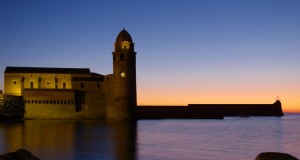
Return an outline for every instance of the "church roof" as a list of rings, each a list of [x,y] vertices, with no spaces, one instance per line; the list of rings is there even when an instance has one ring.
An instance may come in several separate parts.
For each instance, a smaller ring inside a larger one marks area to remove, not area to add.
[[[90,74],[90,69],[86,68],[47,68],[41,67],[43,68],[37,67],[13,67],[7,66],[4,73],[49,73],[72,74]]]
[[[129,33],[124,29],[118,34],[118,35],[116,39],[116,42],[120,42],[127,41],[132,43],[132,39]]]

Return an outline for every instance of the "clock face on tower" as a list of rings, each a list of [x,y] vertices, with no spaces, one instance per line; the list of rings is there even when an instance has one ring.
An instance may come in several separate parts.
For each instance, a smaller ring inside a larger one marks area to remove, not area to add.
[[[120,76],[123,78],[126,76],[125,72],[121,72]]]

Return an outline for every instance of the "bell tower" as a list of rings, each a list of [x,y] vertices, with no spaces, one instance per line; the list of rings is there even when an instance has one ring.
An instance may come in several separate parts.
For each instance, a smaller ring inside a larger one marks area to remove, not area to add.
[[[136,82],[136,52],[134,52],[134,44],[130,35],[124,28],[118,35],[114,47],[114,52],[112,52],[113,58],[113,72],[112,79],[113,77],[112,86],[112,99],[110,103],[107,107],[107,119],[130,119],[135,117],[136,105],[137,105]]]

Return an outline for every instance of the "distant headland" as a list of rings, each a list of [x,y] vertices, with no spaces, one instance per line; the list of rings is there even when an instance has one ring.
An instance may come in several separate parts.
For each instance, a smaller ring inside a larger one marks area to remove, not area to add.
[[[5,119],[14,118],[37,119],[112,119],[116,120],[129,119],[150,119],[173,118],[213,118],[220,119],[226,116],[239,116],[243,117],[254,116],[283,116],[281,103],[278,99],[274,104],[190,104],[187,106],[137,106],[136,75],[136,53],[134,49],[134,44],[131,36],[124,28],[117,36],[112,54],[113,68],[113,73],[108,75],[104,75],[92,72],[87,68],[55,68],[33,67],[21,67],[7,66],[4,75],[4,94],[0,91],[0,118]]]

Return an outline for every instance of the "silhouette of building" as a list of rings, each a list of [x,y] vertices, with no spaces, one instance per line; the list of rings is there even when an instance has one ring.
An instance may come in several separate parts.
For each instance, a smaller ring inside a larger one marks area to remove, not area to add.
[[[176,118],[187,118],[191,119],[194,118],[209,119],[211,118],[222,119],[226,116],[237,116],[241,117],[258,116],[282,116],[284,115],[282,111],[281,103],[278,99],[275,103],[271,104],[188,104],[188,106],[139,106],[137,111],[140,118],[143,119],[153,119]]]
[[[134,44],[130,35],[124,28],[118,35],[116,39],[114,52],[112,53],[113,61],[113,74],[107,75],[103,75],[91,72],[88,68],[47,68],[25,67],[7,67],[4,73],[4,91],[6,95],[22,96],[25,103],[25,118],[32,119],[100,119],[104,118],[113,119],[125,119],[133,117],[135,113],[136,105],[136,53],[134,50]]]
[[[185,107],[181,106],[164,107],[160,106],[137,106],[136,79],[136,53],[134,50],[134,44],[130,35],[124,28],[118,35],[114,47],[114,52],[112,52],[113,66],[113,74],[103,75],[91,72],[88,68],[47,68],[25,67],[7,67],[4,73],[4,89],[5,95],[18,96],[22,96],[25,104],[25,118],[30,119],[122,119],[139,118],[137,119],[150,118],[223,118],[223,116],[250,116],[254,115],[261,116],[282,116],[281,104],[279,100],[272,104],[262,104],[252,105],[242,104],[236,105],[192,104]]]

